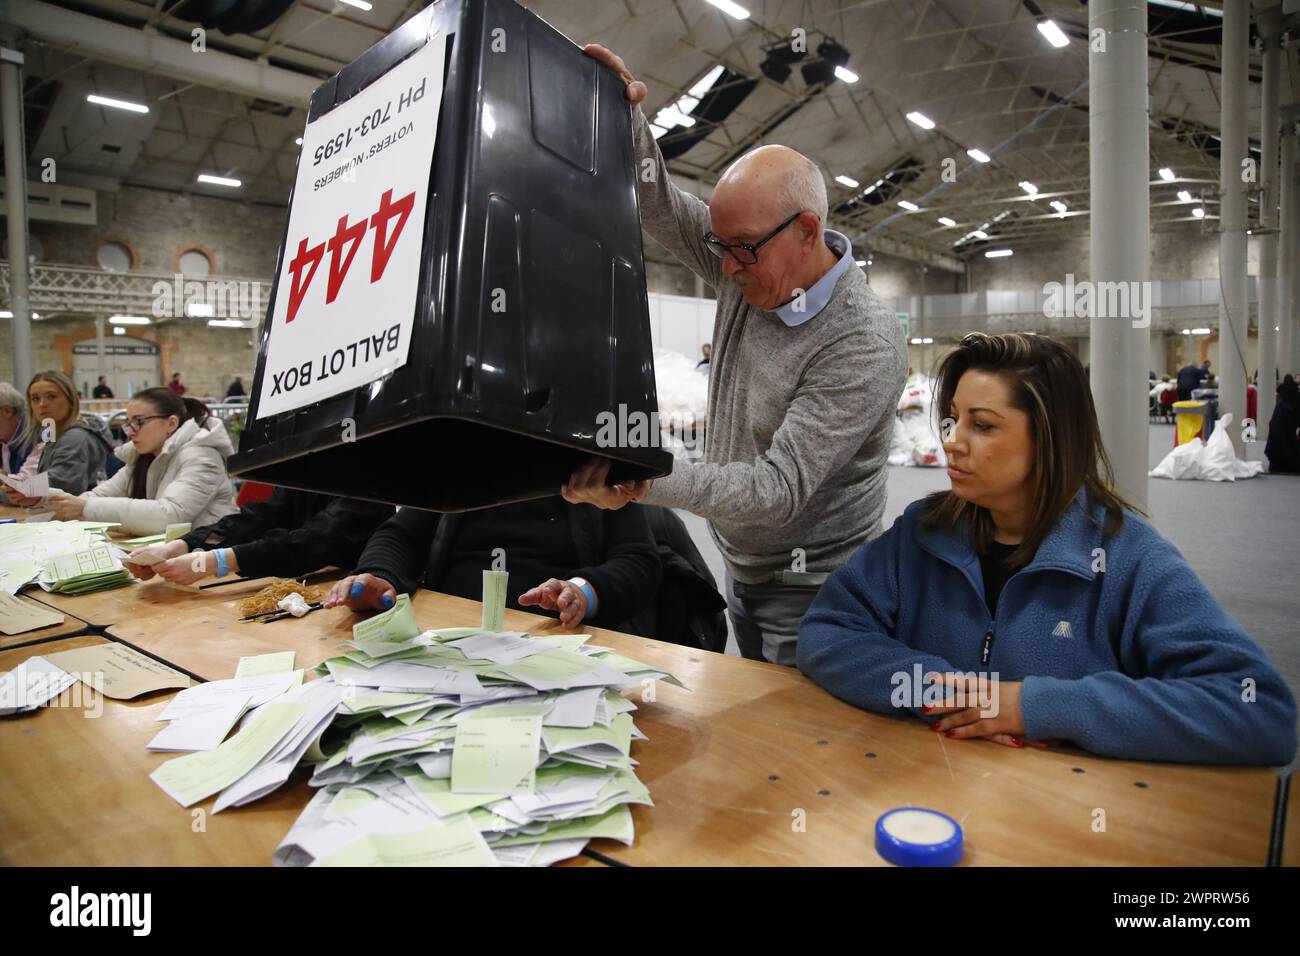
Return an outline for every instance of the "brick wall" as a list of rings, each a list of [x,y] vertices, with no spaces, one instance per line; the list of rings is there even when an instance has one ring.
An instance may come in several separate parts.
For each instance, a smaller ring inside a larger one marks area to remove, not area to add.
[[[29,230],[43,245],[43,261],[97,267],[96,252],[101,243],[112,240],[125,242],[136,253],[135,269],[146,272],[171,273],[178,270],[178,256],[189,247],[205,249],[213,263],[212,274],[270,279],[274,272],[276,255],[286,221],[287,209],[123,185],[117,192],[98,191],[99,225],[83,226],[33,221]]]

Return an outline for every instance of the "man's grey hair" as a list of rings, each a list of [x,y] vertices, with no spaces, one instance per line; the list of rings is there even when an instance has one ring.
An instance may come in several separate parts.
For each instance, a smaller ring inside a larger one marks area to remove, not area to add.
[[[783,211],[783,218],[798,212],[809,211],[817,215],[824,226],[828,216],[828,203],[826,185],[820,169],[816,164],[805,156],[801,155],[790,176],[783,181],[779,195],[780,205]]]
[[[22,395],[15,386],[8,382],[0,382],[0,408],[13,408],[20,411],[24,409],[26,404]]]

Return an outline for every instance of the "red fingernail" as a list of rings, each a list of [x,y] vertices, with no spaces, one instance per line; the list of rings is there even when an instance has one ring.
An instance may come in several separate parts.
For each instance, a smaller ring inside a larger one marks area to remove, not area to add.
[[[1017,747],[1023,747],[1023,743],[1021,739],[1012,737],[1012,741],[1013,745]]]
[[[941,724],[938,722],[930,725],[930,730],[937,731],[941,730]]]
[[[928,706],[922,706],[919,711],[924,714],[927,714],[931,712],[931,708]]]

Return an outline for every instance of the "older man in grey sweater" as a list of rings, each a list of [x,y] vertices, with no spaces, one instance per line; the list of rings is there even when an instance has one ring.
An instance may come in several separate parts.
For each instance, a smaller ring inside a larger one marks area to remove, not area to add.
[[[706,518],[727,566],[727,600],[740,649],[745,656],[794,666],[798,624],[826,574],[846,562],[854,550],[880,533],[886,494],[886,463],[894,413],[906,374],[906,347],[899,323],[865,281],[846,236],[823,228],[827,213],[825,183],[813,162],[786,147],[766,146],[747,153],[723,174],[708,205],[674,186],[639,103],[646,91],[612,52],[591,44],[585,51],[619,73],[629,83],[642,224],[647,231],[717,291],[710,374],[708,433],[703,463],[677,462],[671,475],[649,482],[607,486],[608,461],[595,461],[578,471],[562,491],[567,500],[617,508],[631,501],[683,508]]]

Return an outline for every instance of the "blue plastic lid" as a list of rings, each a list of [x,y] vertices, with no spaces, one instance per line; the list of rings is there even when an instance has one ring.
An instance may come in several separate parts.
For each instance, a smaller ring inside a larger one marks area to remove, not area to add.
[[[961,826],[954,820],[945,814],[929,809],[907,807],[890,810],[877,820],[875,842],[876,850],[884,859],[899,866],[953,866],[960,862],[963,854],[963,836]]]

